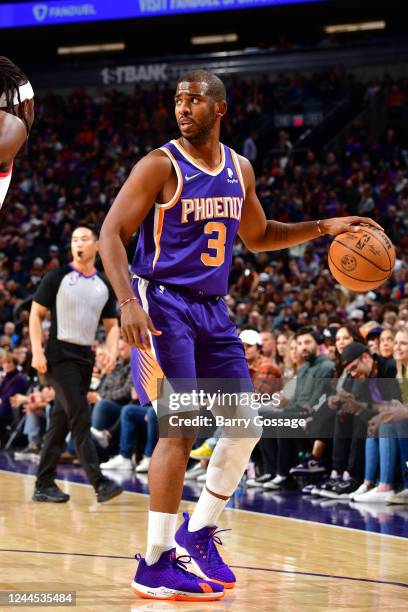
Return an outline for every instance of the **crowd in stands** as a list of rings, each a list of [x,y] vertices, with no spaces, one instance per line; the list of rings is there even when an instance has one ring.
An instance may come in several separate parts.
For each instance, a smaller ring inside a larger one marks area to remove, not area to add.
[[[370,215],[382,225],[397,248],[397,261],[393,275],[380,289],[357,295],[338,285],[327,270],[327,239],[323,239],[282,252],[251,254],[238,239],[235,245],[227,305],[239,331],[256,331],[256,342],[243,343],[257,389],[273,385],[283,393],[282,410],[290,413],[302,408],[308,424],[309,439],[297,444],[293,440],[265,437],[255,455],[257,469],[252,484],[272,489],[299,486],[294,477],[328,473],[330,482],[321,489],[335,495],[332,487],[342,484],[339,495],[349,495],[361,486],[360,495],[375,492],[389,498],[398,485],[408,490],[407,474],[402,465],[408,432],[378,405],[395,399],[394,412],[404,416],[403,404],[408,401],[407,383],[408,349],[408,204],[407,143],[403,134],[391,127],[377,134],[356,120],[348,130],[345,147],[319,153],[309,150],[301,160],[290,155],[293,135],[280,131],[266,164],[258,159],[256,118],[281,110],[300,112],[309,100],[319,100],[326,109],[339,100],[353,81],[341,70],[329,70],[306,78],[299,74],[247,82],[236,79],[229,84],[229,112],[224,127],[224,142],[242,152],[246,145],[257,167],[257,191],[267,217],[289,222],[352,214]],[[31,371],[28,319],[31,298],[44,273],[68,261],[71,232],[79,220],[99,226],[130,169],[139,158],[168,139],[177,136],[172,111],[173,89],[154,86],[143,89],[137,86],[131,96],[114,90],[95,98],[80,90],[65,98],[55,95],[36,98],[36,120],[25,154],[16,162],[10,191],[1,214],[0,249],[0,442],[2,447],[17,428],[16,442],[25,441],[31,455],[38,453],[54,393]],[[122,343],[118,365],[112,374],[104,375],[96,358],[95,375],[88,398],[93,411],[93,431],[105,469],[133,469],[135,452],[140,461],[139,472],[146,472],[158,433],[153,408],[140,406],[131,383],[128,347]],[[341,354],[352,340],[367,348],[357,359],[367,360],[365,372],[371,379],[380,367],[396,382],[392,390],[370,389],[359,397]],[[367,96],[381,91],[385,98],[391,123],[407,106],[408,83],[387,78],[367,85]],[[299,395],[302,378],[318,359],[324,372],[323,386],[316,385],[312,403]],[[212,444],[195,451],[202,476]],[[307,348],[301,343],[305,326],[313,327]],[[327,378],[337,381],[329,393],[325,386]],[[367,430],[379,433],[379,438],[367,438]],[[364,410],[356,408],[352,401],[366,403]],[[317,407],[323,394],[337,399],[324,401]],[[306,459],[298,465],[298,453],[306,453]],[[74,454],[68,440],[67,456]],[[343,375],[347,382],[337,386]]]

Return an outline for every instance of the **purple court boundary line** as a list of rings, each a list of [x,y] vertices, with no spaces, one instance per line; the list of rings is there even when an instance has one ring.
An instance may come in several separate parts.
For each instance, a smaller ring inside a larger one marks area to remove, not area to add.
[[[403,588],[408,588],[408,584],[397,582],[347,576],[342,576],[312,572],[295,571],[267,568],[247,566],[238,566],[232,565],[229,567],[236,569],[240,569],[256,571],[262,571],[283,574],[304,576],[317,577],[332,579],[378,584]],[[102,555],[90,553],[74,553],[55,551],[40,551],[30,550],[4,549],[0,548],[0,552],[52,555],[99,558],[127,560],[133,560],[133,557],[110,555]]]

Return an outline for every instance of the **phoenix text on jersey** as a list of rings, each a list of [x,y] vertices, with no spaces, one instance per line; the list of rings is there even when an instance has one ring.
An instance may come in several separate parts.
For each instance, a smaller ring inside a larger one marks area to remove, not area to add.
[[[199,221],[214,218],[232,218],[239,221],[241,217],[241,213],[244,200],[242,197],[202,197],[198,198],[182,198],[181,202],[182,206],[181,223],[189,223],[189,216],[194,214],[194,221]]]

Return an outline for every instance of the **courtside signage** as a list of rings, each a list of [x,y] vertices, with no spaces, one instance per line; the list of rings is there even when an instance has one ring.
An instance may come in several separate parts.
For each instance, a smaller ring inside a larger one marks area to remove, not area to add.
[[[43,26],[63,24],[156,16],[168,16],[181,14],[249,8],[318,2],[325,2],[329,0],[114,0],[95,0],[88,2],[83,2],[64,0],[56,0],[52,1],[0,4],[0,28],[9,28]]]

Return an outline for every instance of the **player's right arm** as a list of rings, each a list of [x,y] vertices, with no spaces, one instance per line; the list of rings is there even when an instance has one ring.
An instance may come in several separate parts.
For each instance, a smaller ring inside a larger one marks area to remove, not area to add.
[[[12,161],[20,149],[23,145],[27,138],[27,130],[22,120],[18,117],[6,112],[0,112],[0,172],[4,172],[7,171]]]
[[[33,300],[30,312],[29,323],[29,332],[32,350],[32,367],[40,373],[45,373],[47,370],[47,363],[42,344],[42,323],[47,314],[48,309]]]
[[[336,236],[340,233],[358,231],[358,224],[369,224],[383,231],[383,228],[370,218],[354,216],[324,219],[318,221],[308,221],[293,223],[285,223],[272,220],[267,220],[263,209],[256,192],[256,184],[254,171],[249,161],[242,156],[238,156],[245,186],[245,203],[243,209],[238,233],[247,248],[252,252],[275,251],[294,246],[318,238],[322,235]]]
[[[153,151],[136,164],[117,196],[103,224],[100,235],[99,249],[105,272],[109,279],[120,303],[129,298],[135,297],[130,283],[127,254],[125,248],[127,241],[138,229],[155,202],[160,200],[168,201],[174,193],[167,193],[172,181],[173,168],[170,161],[166,155],[159,151]],[[149,316],[143,310],[137,301],[131,301],[124,306],[121,315],[121,327],[124,340],[131,345],[144,349],[150,348],[148,331],[155,335],[161,335],[160,331],[156,330]]]

